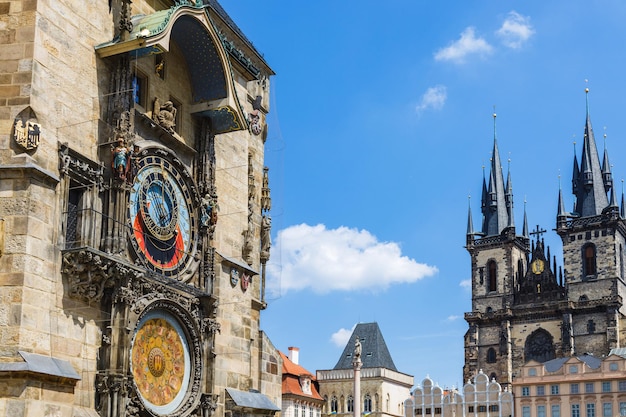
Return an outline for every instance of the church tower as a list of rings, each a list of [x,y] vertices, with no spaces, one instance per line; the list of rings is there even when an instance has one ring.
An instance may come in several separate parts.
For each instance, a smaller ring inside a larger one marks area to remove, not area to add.
[[[572,192],[575,197],[574,213],[565,212],[562,196],[560,191],[557,218],[557,232],[562,239],[566,281],[568,289],[568,298],[572,307],[566,314],[571,326],[566,328],[569,338],[573,340],[573,351],[578,354],[589,352],[597,355],[606,354],[611,348],[620,347],[624,336],[620,334],[621,322],[626,311],[622,301],[626,292],[624,281],[624,249],[626,238],[626,225],[617,203],[607,149],[605,149],[601,165],[591,122],[587,97],[586,117],[581,159],[579,164],[575,154],[572,181]]]
[[[505,184],[495,131],[496,116],[494,113],[494,140],[488,184],[484,175],[483,180],[481,207],[483,221],[481,231],[474,231],[471,210],[469,214],[466,247],[471,256],[472,280],[472,311],[464,315],[470,327],[465,336],[465,364],[463,372],[464,381],[472,378],[481,369],[492,379],[511,381],[512,372],[509,312],[517,279],[526,269],[529,247],[526,219],[524,219],[523,235],[517,235],[514,222],[512,181],[510,171]]]
[[[625,294],[623,253],[626,240],[625,208],[617,205],[608,153],[605,149],[601,162],[595,141],[587,104],[583,146],[580,164],[575,154],[572,182],[572,191],[575,197],[574,212],[566,212],[562,193],[559,189],[556,231],[563,243],[563,269],[557,267],[556,260],[545,245],[542,236],[546,231],[538,227],[529,234],[525,213],[522,235],[516,236],[512,212],[513,205],[510,175],[504,184],[495,138],[488,186],[483,178],[482,214],[483,226],[480,232],[474,231],[470,212],[468,222],[466,247],[472,258],[472,311],[464,314],[469,327],[465,337],[465,354],[464,379],[469,379],[481,370],[504,386],[509,386],[524,364],[531,360],[543,362],[556,358],[587,354],[599,357],[622,345],[625,308],[622,301]]]

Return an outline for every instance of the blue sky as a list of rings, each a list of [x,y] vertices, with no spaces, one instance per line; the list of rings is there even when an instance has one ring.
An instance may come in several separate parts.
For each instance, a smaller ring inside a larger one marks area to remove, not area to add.
[[[300,347],[300,363],[311,371],[334,367],[355,323],[378,321],[398,371],[413,375],[417,384],[428,375],[442,386],[462,385],[464,313],[470,310],[470,257],[464,249],[469,197],[475,226],[480,225],[480,199],[483,165],[488,166],[494,135],[493,115],[495,106],[498,144],[506,175],[509,163],[513,182],[516,225],[520,234],[525,206],[531,229],[538,225],[550,232],[544,236],[561,266],[561,243],[554,232],[559,184],[563,187],[566,209],[572,208],[571,182],[574,148],[580,158],[588,86],[591,118],[600,153],[606,141],[618,190],[626,172],[626,49],[626,3],[621,0],[519,1],[326,1],[304,2],[277,0],[266,2],[222,0],[223,6],[278,74],[272,78],[272,99],[266,155],[272,193],[273,246],[268,268],[268,308],[262,313],[261,324],[277,348],[285,352],[289,346]]]

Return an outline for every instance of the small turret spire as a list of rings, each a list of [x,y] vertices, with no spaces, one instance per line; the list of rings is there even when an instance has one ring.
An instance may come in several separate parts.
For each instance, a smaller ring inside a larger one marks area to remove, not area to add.
[[[624,193],[624,181],[622,178],[621,182],[622,186],[621,201],[621,205],[620,214],[622,219],[626,218],[626,201]]]
[[[471,195],[468,195],[468,216],[467,229],[467,233],[468,239],[472,236],[474,235],[473,223],[472,219],[471,206]]]
[[[527,219],[526,204],[527,204],[526,197],[524,199],[524,209],[523,228],[523,233],[522,233],[525,238],[529,238],[528,225]]]

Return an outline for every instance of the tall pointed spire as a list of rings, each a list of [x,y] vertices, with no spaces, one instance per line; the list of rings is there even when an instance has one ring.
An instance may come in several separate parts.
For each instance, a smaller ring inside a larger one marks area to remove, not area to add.
[[[484,222],[483,233],[488,236],[500,234],[509,224],[509,215],[507,210],[507,206],[505,192],[505,186],[500,157],[498,149],[496,133],[496,113],[493,114],[494,122],[494,141],[491,162],[489,183],[487,191],[487,206],[484,211]]]
[[[606,138],[607,136],[605,132],[604,137],[604,151],[602,167],[602,175],[604,183],[605,191],[608,192],[612,188],[613,182],[611,168],[609,161],[608,152],[606,145]]]
[[[575,212],[582,217],[596,216],[602,213],[603,209],[607,207],[609,203],[601,168],[600,162],[589,113],[588,94],[589,90],[587,87],[586,92],[586,119],[580,169],[577,177],[573,178],[573,187],[576,198]],[[578,170],[575,167],[574,174]]]
[[[620,214],[622,219],[625,219],[626,217],[626,201],[624,193],[624,180],[622,179],[621,183],[622,183],[621,202]]]
[[[472,196],[468,195],[468,216],[467,229],[467,233],[468,237],[474,234],[473,223],[472,219],[471,206],[471,197]]]
[[[508,222],[507,227],[514,227],[514,221],[513,198],[513,193],[511,176],[510,167],[510,163],[511,161],[509,157],[508,162],[508,168],[506,184],[505,199],[507,210],[508,218]]]
[[[524,202],[524,209],[523,228],[523,233],[522,233],[525,238],[529,238],[528,223],[527,219],[526,206],[527,202],[525,197]]]

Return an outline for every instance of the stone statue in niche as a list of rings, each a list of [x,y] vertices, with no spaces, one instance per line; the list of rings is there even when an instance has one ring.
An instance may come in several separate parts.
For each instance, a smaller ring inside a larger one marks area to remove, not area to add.
[[[201,200],[201,222],[202,226],[207,227],[216,224],[217,220],[217,212],[219,208],[215,199],[208,192]]]
[[[155,98],[154,104],[153,115],[153,120],[159,124],[163,128],[173,135],[175,134],[175,130],[174,130],[177,111],[172,102],[168,100],[165,103],[161,104],[158,98]]]
[[[261,232],[261,261],[265,262],[269,259],[270,255],[271,239],[270,235],[271,231],[271,217],[265,215],[262,217]]]
[[[112,150],[113,158],[112,164],[114,173],[116,177],[122,180],[126,179],[129,164],[128,163],[129,158],[130,154],[130,150],[125,146],[124,141],[121,137],[118,137]]]

